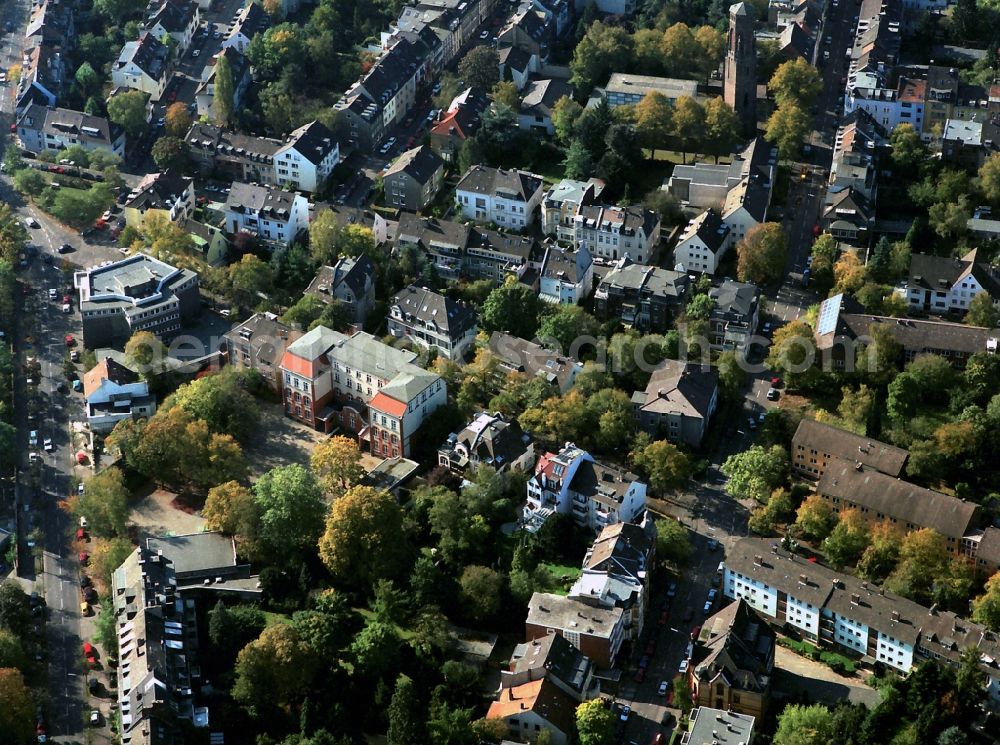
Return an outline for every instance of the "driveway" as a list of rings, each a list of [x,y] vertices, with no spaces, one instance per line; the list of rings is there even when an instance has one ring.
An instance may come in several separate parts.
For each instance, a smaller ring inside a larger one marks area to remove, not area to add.
[[[181,535],[202,532],[205,520],[197,514],[187,512],[175,506],[172,502],[176,496],[174,493],[160,489],[155,489],[134,506],[130,518],[130,523],[138,529],[140,542],[144,537],[157,536]]]
[[[311,429],[285,416],[281,404],[262,403],[260,407],[261,420],[256,439],[244,448],[253,477],[258,477],[265,472],[275,467],[297,463],[308,468],[311,453],[316,444],[326,438],[325,434]]]

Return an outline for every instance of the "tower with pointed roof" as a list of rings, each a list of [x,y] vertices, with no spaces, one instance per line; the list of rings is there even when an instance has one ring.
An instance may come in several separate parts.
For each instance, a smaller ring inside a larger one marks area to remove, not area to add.
[[[753,136],[756,131],[756,55],[754,33],[754,18],[753,9],[747,2],[740,2],[731,6],[729,10],[729,28],[723,78],[723,94],[725,102],[733,108],[742,123],[746,136]]]

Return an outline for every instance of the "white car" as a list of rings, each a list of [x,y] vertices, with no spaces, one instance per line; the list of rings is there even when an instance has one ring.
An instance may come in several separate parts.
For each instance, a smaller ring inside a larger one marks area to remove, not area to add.
[[[101,715],[99,710],[92,710],[89,717],[89,721],[92,726],[99,726],[101,722]]]
[[[29,446],[33,447],[37,447],[38,441],[38,433],[36,430],[32,430],[29,434]]]
[[[48,296],[49,300],[56,300],[58,296],[57,290],[54,288],[49,288],[48,291]]]
[[[84,487],[85,489],[83,482],[80,482],[78,485],[77,491],[79,495],[83,495],[84,493]]]
[[[683,659],[680,664],[678,670],[680,674],[686,674],[689,666],[689,662],[687,659]]]
[[[79,527],[86,529],[88,526],[88,522],[85,516],[80,516],[79,521]]]
[[[31,229],[37,229],[41,226],[36,219],[30,217],[25,220],[26,226]]]
[[[45,438],[43,441],[43,447],[46,452],[51,452],[53,449],[53,444],[51,438]]]
[[[63,303],[62,306],[62,312],[65,313],[71,313],[72,309],[70,304],[68,303]]]
[[[201,50],[199,49],[195,49],[192,53],[192,57],[196,58],[200,56]]]
[[[657,691],[659,696],[664,696],[667,694],[668,686],[668,682],[664,680],[660,682]]]

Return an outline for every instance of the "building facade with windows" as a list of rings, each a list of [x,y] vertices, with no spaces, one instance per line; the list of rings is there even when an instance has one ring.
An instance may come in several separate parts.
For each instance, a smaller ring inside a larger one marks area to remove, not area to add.
[[[473,165],[456,186],[456,207],[465,218],[481,222],[491,222],[504,229],[522,230],[534,222],[536,211],[543,198],[543,177],[519,170],[507,170],[478,165]]]
[[[304,196],[273,187],[234,182],[225,202],[225,230],[231,234],[245,232],[256,236],[269,245],[286,247],[298,236],[308,229],[309,204]]]
[[[461,361],[474,344],[478,329],[475,311],[471,306],[427,289],[410,285],[397,294],[390,303],[388,321],[388,333],[397,338],[404,338],[423,348],[436,350],[439,355],[450,360]]]

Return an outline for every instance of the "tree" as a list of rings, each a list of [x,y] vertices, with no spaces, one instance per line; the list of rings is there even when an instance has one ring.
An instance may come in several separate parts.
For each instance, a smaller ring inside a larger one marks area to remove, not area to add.
[[[516,111],[520,106],[520,94],[515,83],[508,81],[500,81],[493,86],[490,93],[490,98],[496,103],[500,103],[505,105]]]
[[[856,392],[847,387],[842,388],[842,398],[838,408],[838,414],[848,429],[862,435],[866,434],[868,421],[871,415],[875,401],[874,391],[865,384],[861,384]]]
[[[151,152],[154,161],[159,168],[166,170],[184,171],[189,161],[188,149],[184,140],[178,137],[168,135],[159,138],[153,145]]]
[[[138,90],[129,90],[117,94],[107,101],[108,118],[114,123],[118,124],[124,128],[127,138],[131,141],[138,140],[145,132],[148,125],[146,118],[146,108],[147,94]]]
[[[837,522],[837,516],[830,504],[818,494],[813,494],[803,501],[797,511],[796,525],[806,537],[818,542],[827,537]]]
[[[567,354],[571,354],[583,344],[594,343],[598,340],[600,332],[600,323],[580,306],[576,305],[559,305],[554,312],[550,313],[543,318],[538,333],[543,342],[551,345]]]
[[[832,563],[837,566],[846,566],[855,564],[869,544],[869,534],[867,525],[859,512],[855,509],[847,509],[841,513],[836,525],[823,542],[823,548]]]
[[[973,600],[972,607],[972,616],[973,620],[985,626],[993,631],[1000,631],[1000,572],[996,572],[986,581],[983,593]]]
[[[88,96],[98,91],[101,81],[97,73],[88,61],[84,61],[77,69],[75,73],[74,78],[81,91],[84,96]]]
[[[788,491],[782,487],[772,492],[765,505],[754,509],[751,514],[748,523],[750,530],[762,535],[766,535],[776,530],[777,526],[788,522],[794,515],[795,509]]]
[[[680,22],[672,25],[665,30],[661,39],[660,50],[663,57],[663,63],[668,74],[675,77],[686,77],[699,70],[704,64],[703,60],[705,53],[687,24]]]
[[[308,691],[314,674],[320,661],[289,623],[277,623],[264,629],[258,638],[245,646],[237,656],[232,694],[235,700],[260,712],[268,711],[271,707],[291,704],[300,700]]]
[[[674,705],[686,716],[691,710],[693,705],[690,687],[686,676],[682,675],[678,675],[673,679],[671,687],[674,695]]]
[[[460,61],[458,67],[459,76],[464,80],[466,86],[475,86],[489,91],[500,81],[499,72],[499,62],[497,53],[493,48],[486,46],[475,46]]]
[[[569,147],[566,151],[566,155],[563,161],[566,177],[579,180],[585,178],[594,171],[594,160],[591,154],[581,140],[576,139],[571,142]]]
[[[459,580],[462,602],[466,615],[474,621],[481,623],[485,622],[493,618],[499,610],[505,584],[503,575],[492,569],[484,566],[470,565],[464,569]]]
[[[668,99],[661,93],[654,91],[645,95],[635,107],[636,123],[636,129],[642,144],[651,151],[665,144],[672,131],[673,123],[672,108]]]
[[[986,200],[994,204],[1000,204],[1000,153],[993,153],[981,166],[978,173],[979,179],[979,186]]]
[[[863,553],[856,567],[859,576],[869,581],[881,583],[887,577],[898,560],[900,536],[894,526],[887,522],[882,522],[872,527],[870,531],[870,543]]]
[[[180,407],[193,418],[203,421],[211,432],[218,434],[227,434],[244,443],[255,433],[259,419],[259,409],[253,395],[247,390],[248,382],[245,374],[235,368],[226,368],[221,372],[203,377],[181,386],[163,402],[161,410],[168,410],[174,407]]]
[[[596,698],[577,705],[575,718],[580,745],[611,745],[615,742],[614,725],[614,715],[603,699]]]
[[[10,204],[0,204],[0,259],[12,266],[16,266],[19,258],[19,254],[24,251],[27,242],[28,234],[21,220],[17,220]]]
[[[737,245],[737,273],[740,281],[749,282],[761,285],[780,281],[784,276],[784,268],[787,256],[787,241],[780,223],[768,222],[752,227]]]
[[[264,474],[253,486],[252,490],[259,512],[260,541],[275,557],[311,548],[319,537],[326,508],[319,485],[311,472],[299,464],[292,464],[288,466],[274,468]]]
[[[472,725],[473,708],[456,708],[444,703],[440,703],[432,708],[430,718],[427,723],[430,745],[473,745],[476,741]]]
[[[108,589],[112,586],[111,578],[113,573],[130,555],[134,549],[134,545],[126,538],[120,537],[109,539],[99,539],[94,542],[90,552],[90,559],[91,575],[98,580]]]
[[[833,732],[833,716],[827,707],[821,704],[815,704],[810,706],[798,705],[787,705],[778,718],[778,725],[772,742],[776,745],[827,745],[831,740]]]
[[[258,532],[258,508],[252,492],[235,481],[229,481],[211,488],[208,493],[202,514],[206,522],[206,529],[240,537],[251,542],[256,537]]]
[[[164,117],[165,121],[165,130],[169,136],[183,140],[192,125],[192,118],[186,104],[182,102],[176,102],[167,107]]]
[[[728,494],[741,498],[752,498],[761,502],[768,497],[776,487],[785,481],[789,467],[787,452],[779,445],[775,445],[768,449],[756,444],[747,450],[729,456],[723,464],[721,470],[728,478],[725,488]]]
[[[394,692],[388,708],[387,715],[389,723],[386,739],[388,745],[411,745],[424,740],[423,731],[423,724],[417,690],[411,678],[401,674],[397,679]]]
[[[333,211],[327,208],[320,211],[309,225],[309,246],[314,261],[322,265],[332,265],[338,257],[337,246],[341,232],[341,228]]]
[[[209,613],[209,637],[214,647],[228,656],[234,656],[241,649],[259,636],[267,625],[265,615],[257,606],[243,605],[228,607],[221,599]]]
[[[359,634],[355,636],[351,648],[356,664],[367,677],[377,680],[393,668],[402,647],[401,639],[395,627],[373,618],[367,621]]]
[[[772,94],[779,107],[792,102],[803,109],[808,109],[814,102],[822,90],[822,81],[817,69],[802,57],[782,63],[777,69],[772,76],[768,84],[768,89]]]
[[[232,68],[229,58],[226,54],[221,54],[216,57],[214,76],[214,89],[212,101],[212,114],[214,121],[218,126],[227,127],[234,121],[234,101],[235,85]]]
[[[339,495],[361,480],[366,471],[360,462],[361,454],[357,443],[353,438],[337,435],[322,441],[314,449],[310,458],[312,471],[328,495]]]
[[[122,472],[115,466],[86,479],[84,491],[77,497],[75,504],[75,514],[81,517],[86,517],[90,531],[95,535],[103,537],[124,537],[126,533],[126,524],[129,513],[128,503],[129,491],[125,485]]]
[[[3,733],[3,742],[17,745],[34,741],[35,735],[34,707],[31,694],[25,682],[21,671],[10,667],[0,668],[0,700],[4,701],[0,709],[0,733]]]
[[[711,74],[718,70],[725,53],[726,39],[724,34],[709,25],[703,25],[694,32],[694,39],[701,48],[701,73],[704,78],[709,78]]]
[[[899,547],[899,561],[885,582],[886,589],[926,605],[933,603],[935,582],[947,574],[951,557],[945,538],[929,527],[915,531],[911,531],[903,537]]]
[[[688,96],[680,96],[674,105],[673,118],[673,133],[677,140],[682,152],[682,161],[686,163],[686,153],[697,149],[705,134],[705,112],[701,105],[693,98]]]
[[[704,139],[707,150],[717,158],[721,155],[730,152],[734,145],[740,141],[742,130],[739,118],[733,109],[720,97],[710,98],[704,107],[705,121],[705,132]]]
[[[693,548],[691,544],[688,530],[677,520],[670,518],[663,518],[656,521],[657,545],[657,555],[663,561],[674,566],[683,566],[689,561],[693,553]]]
[[[802,320],[795,320],[779,328],[772,336],[772,342],[766,360],[766,366],[776,372],[783,372],[788,386],[792,388],[811,367],[814,360],[814,339],[811,327]]]
[[[166,347],[155,335],[147,331],[138,331],[133,333],[125,345],[124,351],[126,360],[130,368],[134,370],[147,379],[162,371],[167,355]]]
[[[673,491],[683,486],[690,478],[693,468],[690,458],[673,444],[665,440],[657,440],[648,444],[640,451],[633,454],[632,459],[636,466],[641,469],[648,475],[650,484],[658,493],[662,494]]]
[[[482,315],[482,327],[485,332],[504,331],[516,337],[532,339],[537,328],[537,319],[539,307],[537,295],[527,286],[518,282],[516,278],[508,277],[503,284],[492,291],[483,306]]]
[[[747,374],[741,357],[734,351],[721,352],[716,361],[720,388],[724,395],[733,401],[739,397],[739,392],[746,380]]]
[[[239,263],[231,264],[228,268],[229,279],[232,290],[232,300],[241,308],[255,306],[259,294],[264,294],[273,287],[273,270],[269,265],[253,254],[249,253],[243,256]]]
[[[853,251],[845,251],[836,262],[833,268],[836,292],[855,296],[866,281],[866,268],[857,253]]]
[[[927,148],[920,135],[911,124],[900,124],[894,128],[890,134],[891,158],[893,166],[905,172],[915,173],[926,160],[927,156]]]
[[[634,430],[634,414],[629,395],[623,391],[616,388],[606,388],[589,397],[586,404],[586,418],[597,423],[597,429],[591,438],[597,448],[610,453],[620,447],[622,442],[630,440]],[[664,464],[665,468],[660,474],[665,479],[664,483],[670,483],[674,476],[669,473],[670,465]]]
[[[29,598],[17,581],[13,579],[7,579],[0,583],[0,628],[8,630],[20,638],[27,638],[31,624]]]
[[[800,155],[803,143],[809,132],[810,125],[808,116],[801,106],[790,100],[777,108],[766,123],[765,138],[777,146],[781,158],[787,161],[797,160]]]
[[[970,302],[968,312],[965,320],[969,325],[990,328],[995,328],[1000,320],[1000,314],[995,307],[993,298],[984,290],[976,295]]]
[[[632,36],[622,27],[606,25],[601,22],[595,22],[589,26],[584,36],[576,46],[570,65],[572,75],[570,82],[579,92],[588,93],[594,85],[605,81],[612,71],[626,69],[631,61],[633,46]]]
[[[326,518],[325,530],[319,541],[319,553],[321,559],[336,581],[345,586],[368,587],[377,579],[394,577],[403,566],[408,550],[401,511],[394,498],[387,492],[370,487],[354,486],[334,502]]]
[[[562,96],[554,105],[551,116],[557,139],[564,145],[569,144],[572,139],[577,121],[583,112],[583,107],[570,97]]]
[[[363,254],[372,255],[376,246],[375,236],[371,228],[363,225],[350,224],[344,227],[338,236],[337,245],[338,256],[345,256],[355,258]]]
[[[39,171],[29,168],[23,168],[14,172],[14,185],[18,192],[32,196],[38,196],[47,187],[48,183],[43,175]],[[8,166],[8,172],[12,172]]]

